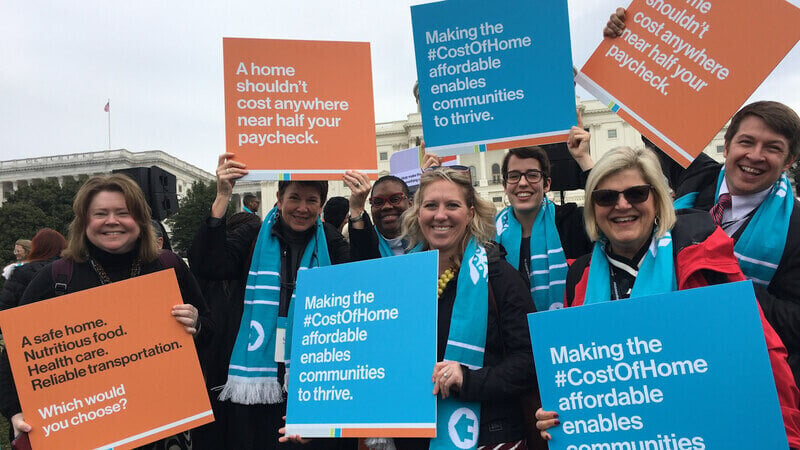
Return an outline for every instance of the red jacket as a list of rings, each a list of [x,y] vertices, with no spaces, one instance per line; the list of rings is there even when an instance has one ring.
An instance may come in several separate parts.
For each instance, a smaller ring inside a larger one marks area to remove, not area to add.
[[[733,253],[734,242],[719,227],[710,232],[707,222],[696,214],[678,215],[678,221],[672,232],[673,238],[673,247],[676,251],[675,260],[676,273],[679,290],[689,289],[728,282],[742,281],[746,279],[740,269]],[[759,312],[775,381],[785,427],[789,444],[791,448],[800,448],[800,412],[796,406],[800,400],[800,395],[790,368],[787,362],[787,351],[777,334],[765,318],[759,305]],[[565,306],[579,306],[583,304],[588,281],[591,253],[576,260],[570,268],[567,276]],[[698,239],[698,233],[704,233],[707,237],[703,240]],[[704,215],[710,224],[710,216],[705,212]]]

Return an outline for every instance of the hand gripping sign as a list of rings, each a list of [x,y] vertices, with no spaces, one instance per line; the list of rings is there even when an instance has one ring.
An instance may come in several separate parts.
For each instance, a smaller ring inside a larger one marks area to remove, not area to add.
[[[30,437],[33,449],[101,448],[129,449],[214,421],[192,337],[170,314],[172,306],[182,302],[174,271],[170,269],[11,309],[0,313],[0,321],[25,420],[33,427]]]
[[[434,437],[436,430],[436,397],[432,395],[431,372],[436,361],[436,304],[437,252],[432,251],[299,271],[298,276],[291,335],[287,330],[287,338],[291,343],[291,365],[289,378],[286,434],[310,437]]]
[[[557,411],[561,424],[548,430],[552,437],[550,449],[616,448],[751,449],[786,449],[788,445],[757,301],[750,280],[702,288],[531,314],[529,318],[536,370],[544,410]],[[759,430],[754,433],[741,433],[746,429]]]

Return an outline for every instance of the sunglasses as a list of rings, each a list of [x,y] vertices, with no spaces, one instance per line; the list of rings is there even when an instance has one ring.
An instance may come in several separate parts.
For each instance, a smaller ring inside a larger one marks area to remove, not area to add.
[[[403,193],[394,193],[387,196],[372,196],[369,200],[370,204],[374,207],[378,208],[383,207],[387,202],[392,206],[398,206],[407,196]]]
[[[472,182],[472,173],[470,167],[461,165],[449,165],[447,166],[433,166],[426,168],[422,170],[423,173],[432,172],[440,170],[451,169],[455,171],[460,172],[466,174],[469,178],[470,182]]]
[[[524,172],[514,170],[507,172],[505,179],[507,183],[512,184],[517,184],[521,179],[523,175],[529,184],[537,183],[542,180],[544,176],[544,172],[540,170],[536,169],[531,169]]]
[[[466,166],[460,165],[448,165],[446,166],[432,166],[424,169],[423,172],[429,172],[446,169],[450,169],[461,172],[465,172],[470,173],[470,168]]]
[[[591,197],[594,204],[603,207],[611,207],[616,205],[619,199],[621,193],[629,204],[639,204],[648,200],[650,192],[654,188],[650,185],[636,185],[628,188],[622,191],[620,191],[609,189],[599,189],[592,192]]]

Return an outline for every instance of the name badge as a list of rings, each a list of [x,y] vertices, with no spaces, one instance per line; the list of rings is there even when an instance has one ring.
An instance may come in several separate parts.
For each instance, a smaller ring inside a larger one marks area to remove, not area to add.
[[[278,316],[277,321],[275,340],[275,353],[274,358],[275,362],[281,363],[285,363],[286,330],[287,322],[287,318]]]

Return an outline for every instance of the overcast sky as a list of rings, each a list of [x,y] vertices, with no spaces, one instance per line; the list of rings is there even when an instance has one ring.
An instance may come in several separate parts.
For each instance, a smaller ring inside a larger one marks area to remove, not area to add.
[[[410,91],[416,78],[409,5],[427,2],[395,0],[333,1],[310,0],[210,1],[162,0],[112,1],[104,0],[46,1],[3,0],[0,5],[0,160],[103,150],[108,147],[107,116],[102,107],[111,99],[111,147],[133,151],[162,150],[212,173],[218,156],[224,149],[224,122],[222,56],[222,37],[237,37],[358,41],[371,41],[376,121],[381,122],[405,119],[407,114],[417,109]],[[613,8],[629,2],[613,0],[569,0],[573,62],[581,67],[602,38],[601,30]],[[750,100],[776,99],[800,110],[800,50],[794,48]]]

